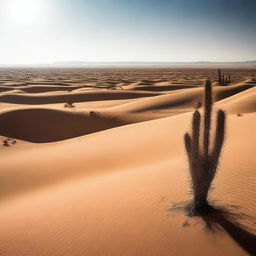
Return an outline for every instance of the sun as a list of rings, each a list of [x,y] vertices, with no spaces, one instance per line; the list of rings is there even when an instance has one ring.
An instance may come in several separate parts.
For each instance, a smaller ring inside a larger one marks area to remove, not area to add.
[[[33,23],[39,19],[42,14],[42,7],[43,9],[42,1],[38,0],[8,0],[6,8],[6,14],[10,22],[16,24],[20,25],[24,25]]]

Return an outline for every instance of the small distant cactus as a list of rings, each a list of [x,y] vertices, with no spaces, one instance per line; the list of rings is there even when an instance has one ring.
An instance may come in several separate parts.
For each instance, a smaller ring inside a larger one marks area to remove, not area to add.
[[[222,76],[221,69],[218,69],[218,78],[219,84],[222,84]]]
[[[210,140],[211,121],[212,105],[212,85],[210,80],[207,80],[205,85],[204,108],[204,118],[203,135],[200,131],[201,115],[197,108],[193,114],[192,127],[192,136],[187,133],[184,136],[184,141],[189,163],[189,167],[191,179],[193,195],[193,202],[194,210],[199,213],[205,212],[209,209],[209,205],[207,200],[208,196],[208,193],[217,170],[220,155],[224,140],[225,132],[225,113],[223,110],[219,110],[217,114],[217,121],[215,135],[213,142],[213,146],[211,150],[209,150]],[[203,145],[200,145],[201,140]],[[202,135],[202,141],[200,138]]]
[[[218,78],[219,84],[223,86],[228,84],[231,83],[231,75],[230,75],[225,76],[225,74],[222,74],[222,70],[220,69],[218,69]]]
[[[221,85],[225,85],[225,75],[223,73],[222,78]]]

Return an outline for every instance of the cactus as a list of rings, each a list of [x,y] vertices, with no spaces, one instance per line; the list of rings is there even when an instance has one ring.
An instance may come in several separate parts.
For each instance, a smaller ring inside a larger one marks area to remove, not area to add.
[[[217,114],[217,121],[215,135],[212,148],[210,150],[210,136],[211,124],[212,102],[212,88],[211,81],[207,80],[205,85],[204,108],[204,119],[203,134],[200,130],[201,116],[200,112],[196,109],[193,115],[192,124],[192,136],[187,133],[184,136],[184,141],[189,163],[189,167],[191,179],[191,183],[193,194],[193,202],[194,210],[199,213],[206,212],[209,208],[209,204],[207,200],[208,196],[208,193],[217,170],[220,155],[223,144],[225,132],[225,113],[223,110],[219,110]],[[199,145],[201,141],[203,145]],[[200,139],[201,135],[204,138]]]
[[[231,83],[231,76],[229,75],[224,76],[226,75],[224,74],[223,74],[221,69],[218,69],[218,78],[219,84],[223,86],[228,84]]]
[[[218,79],[220,86],[222,83],[222,74],[221,69],[218,69]]]
[[[225,75],[223,73],[222,78],[222,80],[221,85],[225,85]]]

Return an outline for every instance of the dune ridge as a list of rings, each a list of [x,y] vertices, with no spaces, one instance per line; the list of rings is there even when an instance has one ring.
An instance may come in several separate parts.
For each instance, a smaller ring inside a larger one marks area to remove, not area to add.
[[[202,88],[194,88],[179,92],[157,96],[145,97],[111,107],[107,107],[104,109],[90,108],[73,111],[61,109],[43,108],[19,108],[5,112],[0,113],[0,135],[33,142],[42,143],[53,142],[80,136],[123,125],[160,118],[170,115],[174,115],[192,111],[196,102],[202,101]],[[248,81],[227,87],[215,87],[213,93],[218,106],[220,106],[229,113],[237,114],[255,112],[256,107],[255,102],[255,89],[254,84]],[[113,94],[110,92],[111,95],[119,99],[120,94]],[[164,109],[165,113],[157,112]],[[132,113],[137,113],[137,115],[132,115]],[[101,94],[95,94],[100,97]]]
[[[38,96],[27,94],[28,95],[6,94],[0,96],[0,101],[6,103],[31,104],[46,104],[57,103],[74,102],[93,101],[117,99],[125,99],[142,97],[151,96],[156,96],[156,93],[144,92],[134,92],[112,91],[113,92],[105,91],[98,91],[94,92],[90,91],[85,93],[73,93],[62,95],[64,94],[56,95],[48,95],[46,96],[42,95]]]

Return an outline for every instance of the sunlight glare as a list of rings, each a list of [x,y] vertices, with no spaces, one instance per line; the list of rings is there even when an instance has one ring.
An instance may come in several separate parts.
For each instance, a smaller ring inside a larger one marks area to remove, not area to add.
[[[42,14],[42,1],[38,0],[10,0],[7,2],[6,13],[9,20],[9,21],[17,25],[24,25],[34,23]]]

